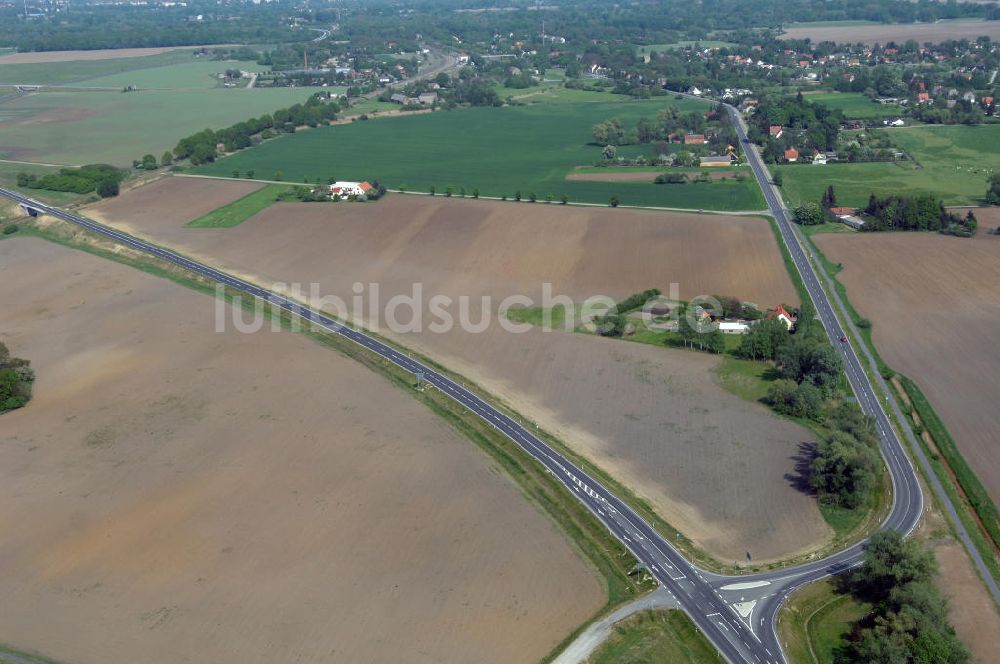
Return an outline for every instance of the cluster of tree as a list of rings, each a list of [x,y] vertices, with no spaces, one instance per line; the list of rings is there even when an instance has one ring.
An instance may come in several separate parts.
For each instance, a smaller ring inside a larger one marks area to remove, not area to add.
[[[512,74],[506,77],[503,82],[504,87],[515,89],[523,89],[531,87],[535,84],[534,78],[528,72],[522,72],[518,74]]]
[[[947,664],[965,664],[972,660],[969,653],[948,621],[948,602],[933,583],[938,568],[932,553],[913,540],[905,540],[898,532],[889,530],[875,534],[866,546],[864,563],[851,578],[850,585],[854,595],[875,605],[873,615],[866,618],[848,653],[850,661],[862,661],[874,664],[893,664],[900,662]]]
[[[597,332],[603,336],[614,337],[621,337],[625,332],[628,325],[627,314],[642,307],[648,302],[662,293],[659,289],[655,288],[636,293],[617,303],[607,311],[605,315],[594,317]]]
[[[34,373],[30,366],[30,362],[21,358],[11,357],[7,346],[0,341],[0,413],[19,408],[25,405],[31,397],[31,386],[35,378]]]
[[[872,493],[878,485],[883,466],[878,453],[878,440],[873,419],[864,415],[855,404],[842,403],[827,416],[826,424],[833,430],[819,440],[810,467],[809,483],[822,501],[848,509],[855,509],[868,503]]]
[[[119,184],[128,174],[124,171],[106,164],[92,164],[76,168],[70,167],[62,168],[56,173],[48,174],[40,176],[22,172],[17,175],[17,183],[19,187],[84,194],[94,192],[103,198],[115,196],[119,194]]]
[[[133,160],[132,164],[134,169],[139,170],[154,170],[158,168],[157,160],[154,154],[145,154],[140,160]],[[169,151],[164,151],[159,164],[165,167],[172,165],[173,159],[173,154]]]
[[[200,0],[194,0],[174,7],[159,5],[147,7],[115,4],[75,3],[72,11],[61,11],[25,20],[17,7],[9,7],[0,26],[0,43],[14,46],[20,51],[82,50],[258,42],[263,43],[298,40],[306,41],[314,38],[315,33],[291,30],[285,13],[292,8],[284,2],[253,4],[218,5]]]
[[[465,104],[472,106],[489,106],[498,107],[504,104],[498,95],[492,83],[484,77],[463,78],[459,78],[458,82],[453,84],[443,95],[450,106]]]
[[[806,203],[796,207],[792,210],[793,220],[795,223],[806,226],[823,224],[826,220],[826,214],[821,206],[816,203]]]
[[[796,148],[800,150],[813,149],[824,151],[836,149],[841,125],[845,120],[841,110],[831,110],[821,105],[810,103],[800,93],[794,97],[779,95],[769,95],[762,98],[750,121],[750,138],[764,147],[763,154],[765,160],[772,163],[782,158],[786,148]],[[781,126],[783,130],[780,138],[770,135],[770,126]]]
[[[996,206],[1000,206],[1000,174],[993,174],[988,181],[988,187],[985,196],[985,202],[989,205]]]
[[[177,159],[189,159],[193,166],[214,161],[218,154],[218,144],[222,144],[225,151],[230,152],[249,147],[257,140],[271,138],[278,132],[293,133],[297,126],[305,125],[315,127],[322,123],[335,120],[343,104],[338,100],[326,101],[324,93],[317,93],[302,104],[297,104],[259,117],[246,120],[217,131],[206,129],[181,139],[173,149],[173,157]]]
[[[937,231],[947,234],[969,237],[975,234],[978,224],[975,216],[971,210],[964,216],[948,211],[941,200],[932,195],[894,196],[879,198],[872,194],[866,207],[863,211],[865,216],[864,231],[906,230]]]
[[[596,144],[614,146],[640,144],[654,144],[659,154],[667,154],[669,150],[668,144],[662,141],[677,140],[685,134],[706,132],[709,122],[709,116],[717,119],[718,128],[708,138],[709,148],[724,148],[728,145],[736,145],[738,142],[735,130],[728,122],[728,114],[715,109],[706,114],[700,111],[680,112],[676,106],[670,105],[660,110],[655,117],[643,117],[638,120],[634,128],[626,128],[619,119],[615,118],[593,125],[592,135]]]

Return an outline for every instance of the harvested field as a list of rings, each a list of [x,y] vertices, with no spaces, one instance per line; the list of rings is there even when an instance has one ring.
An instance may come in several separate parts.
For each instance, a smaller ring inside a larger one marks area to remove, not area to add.
[[[823,25],[811,26],[804,24],[789,28],[781,35],[785,39],[810,39],[815,43],[823,41],[831,41],[842,43],[884,44],[892,40],[901,44],[910,39],[914,39],[921,44],[928,42],[938,43],[943,41],[965,39],[973,40],[980,36],[988,36],[992,39],[1000,39],[1000,21],[947,21],[928,24],[879,24],[846,26],[840,25]]]
[[[1000,420],[994,397],[1000,392],[1000,348],[996,343],[1000,320],[1000,237],[982,232],[971,240],[928,234],[907,233],[815,235],[813,240],[832,262],[844,264],[837,278],[846,286],[849,298],[859,313],[873,321],[873,339],[886,363],[915,381],[939,414],[968,463],[974,469],[995,502],[1000,500],[1000,448],[997,437]]]
[[[478,449],[402,391],[360,365],[297,334],[213,332],[213,299],[130,268],[29,237],[0,241],[0,298],[5,304],[3,340],[32,362],[38,374],[34,398],[26,408],[4,415],[0,441],[0,591],[8,608],[0,614],[0,642],[78,664],[116,663],[321,661],[496,662],[536,661],[605,602],[602,583],[555,528]]]
[[[150,48],[136,48],[75,51],[50,51],[15,53],[0,56],[0,65],[17,64],[88,61],[147,56],[156,55],[178,49],[178,47],[152,47]]]
[[[1000,613],[976,572],[967,554],[960,543],[950,538],[932,546],[941,571],[936,583],[949,602],[949,619],[963,643],[967,646],[973,655],[974,661],[983,663],[995,660],[997,651],[997,636],[1000,632]]]
[[[468,320],[480,323],[484,311],[492,317],[482,332],[431,332],[432,315],[423,315],[423,332],[391,332],[381,320],[380,331],[468,376],[605,468],[651,502],[670,521],[724,561],[741,560],[749,547],[756,562],[798,552],[824,540],[830,534],[812,498],[794,489],[791,480],[799,443],[812,439],[808,432],[720,389],[711,378],[719,359],[703,354],[613,341],[563,332],[508,333],[495,322],[500,298],[521,293],[540,303],[543,282],[577,302],[600,292],[618,298],[654,285],[667,292],[672,281],[680,283],[680,297],[729,292],[767,306],[796,299],[769,226],[763,219],[507,203],[394,195],[374,204],[277,204],[231,229],[186,229],[186,218],[169,208],[170,201],[190,198],[191,178],[172,178],[90,208],[87,214],[265,282],[319,283],[319,294],[351,301],[353,284],[378,283],[381,303],[422,283],[424,301],[437,294],[469,297]],[[154,198],[163,201],[166,210],[149,204]],[[412,320],[404,306],[399,321]],[[229,184],[215,181],[210,186],[223,189]],[[458,304],[448,310],[459,320]],[[357,316],[372,326],[370,315]]]

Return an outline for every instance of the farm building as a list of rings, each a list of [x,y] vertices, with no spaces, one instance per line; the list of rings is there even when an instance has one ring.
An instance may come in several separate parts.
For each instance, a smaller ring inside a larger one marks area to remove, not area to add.
[[[700,158],[700,166],[705,167],[729,167],[732,163],[732,157],[729,155],[723,155],[721,156],[709,156]]]
[[[719,324],[718,330],[725,334],[743,334],[747,332],[750,326],[746,322],[740,321],[722,321]]]
[[[372,185],[366,181],[358,182],[338,181],[329,186],[330,196],[338,196],[342,197],[355,196],[364,196],[372,189]]]
[[[702,145],[707,143],[707,140],[704,134],[686,134],[684,137],[683,143],[687,145]]]

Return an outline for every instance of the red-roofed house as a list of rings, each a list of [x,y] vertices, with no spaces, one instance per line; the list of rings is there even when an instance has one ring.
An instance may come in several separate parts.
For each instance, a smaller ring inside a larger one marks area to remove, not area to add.
[[[992,105],[994,101],[994,97],[990,96],[983,96],[982,101],[983,105],[987,106]]]
[[[331,197],[336,196],[344,197],[353,196],[363,197],[374,187],[366,181],[360,182],[339,181],[330,185],[329,189]]]
[[[792,328],[795,322],[795,317],[785,309],[781,304],[776,309],[767,315],[768,320],[776,318],[786,325],[789,330]]]
[[[780,125],[771,125],[769,128],[769,132],[771,137],[776,139],[781,137],[783,134],[783,127]]]
[[[683,142],[687,145],[702,145],[707,143],[706,137],[702,134],[685,134]]]
[[[930,95],[926,92],[920,92],[917,96],[917,103],[930,103]]]
[[[789,162],[796,162],[801,154],[794,148],[789,149],[785,150],[784,155],[785,159]]]

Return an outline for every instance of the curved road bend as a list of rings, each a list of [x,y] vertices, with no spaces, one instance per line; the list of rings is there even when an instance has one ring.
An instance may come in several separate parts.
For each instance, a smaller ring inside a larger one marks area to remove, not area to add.
[[[426,381],[511,439],[573,493],[624,544],[674,598],[728,662],[769,663],[785,662],[774,625],[781,604],[793,588],[858,565],[864,548],[860,543],[822,560],[767,573],[733,577],[711,574],[696,567],[624,502],[525,427],[461,385],[376,338],[342,324],[295,301],[197,261],[80,216],[30,199],[15,191],[0,188],[0,194],[40,213],[52,215],[276,306],[367,349],[407,371],[423,373]],[[796,243],[779,197],[768,184],[767,173],[755,152],[748,150],[748,158],[795,262],[804,280],[827,332],[844,357],[848,378],[863,410],[875,418],[882,437],[882,447],[893,482],[893,507],[883,526],[909,533],[920,519],[923,502],[916,476],[857,358],[850,346],[835,343],[843,332],[802,248]],[[739,123],[741,139],[745,138],[745,129]]]

